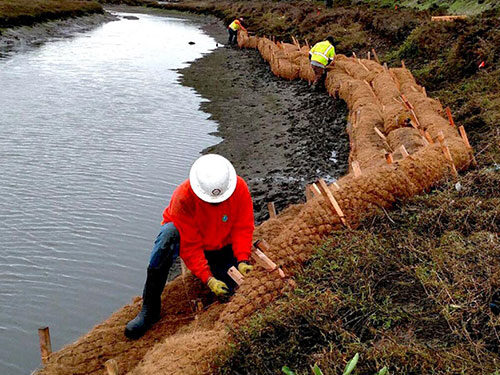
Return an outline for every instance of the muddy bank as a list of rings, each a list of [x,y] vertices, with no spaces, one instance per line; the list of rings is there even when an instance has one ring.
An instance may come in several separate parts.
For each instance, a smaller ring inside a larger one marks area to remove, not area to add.
[[[260,222],[268,218],[266,203],[273,201],[279,211],[292,203],[303,201],[305,185],[321,177],[331,181],[345,174],[347,169],[348,147],[348,137],[345,131],[347,108],[343,101],[333,99],[325,92],[316,92],[310,89],[307,83],[299,81],[288,82],[275,77],[257,52],[235,48],[221,47],[181,71],[183,75],[182,83],[193,88],[209,101],[202,104],[202,110],[210,114],[212,119],[219,123],[218,134],[224,141],[204,151],[213,152],[226,156],[233,162],[238,172],[248,183],[253,197],[256,220]],[[213,22],[205,26],[205,30],[220,43],[227,43],[226,28],[219,22]]]
[[[52,40],[71,37],[78,33],[82,33],[90,30],[104,23],[112,21],[117,19],[117,17],[108,12],[101,14],[96,14],[74,18],[44,22],[29,26],[24,26],[14,27],[3,30],[0,36],[0,58],[4,58],[13,54],[34,48]]]

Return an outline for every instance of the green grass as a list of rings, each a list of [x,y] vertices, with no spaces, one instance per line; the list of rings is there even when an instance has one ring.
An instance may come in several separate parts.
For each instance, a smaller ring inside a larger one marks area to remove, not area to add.
[[[455,14],[476,15],[488,10],[500,8],[499,2],[495,0],[485,0],[483,1],[471,0],[396,0],[363,0],[364,3],[377,7],[394,8],[396,4],[399,7],[405,7],[417,9],[423,11],[428,10],[444,14]]]
[[[416,198],[387,215],[383,212],[363,225],[361,229],[351,232],[335,232],[317,251],[297,279],[297,288],[235,332],[236,341],[219,362],[218,374],[279,374],[285,364],[298,375],[311,373],[316,362],[324,374],[342,374],[348,360],[357,353],[361,355],[354,374],[375,374],[386,365],[392,374],[493,374],[500,366],[499,344],[500,318],[492,315],[487,304],[494,290],[500,288],[500,185],[500,171],[485,167],[460,178],[462,188],[457,192],[452,181],[431,194]]]
[[[42,22],[48,20],[78,16],[93,13],[102,13],[103,9],[101,5],[96,2],[92,1],[62,0],[0,0],[0,27],[7,27],[25,25],[30,25],[37,22]]]

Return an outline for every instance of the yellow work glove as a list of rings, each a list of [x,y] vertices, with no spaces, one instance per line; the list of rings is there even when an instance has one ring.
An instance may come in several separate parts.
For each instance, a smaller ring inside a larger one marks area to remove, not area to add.
[[[238,271],[244,276],[248,275],[253,269],[253,266],[245,262],[240,262],[238,265]]]
[[[207,283],[208,286],[215,295],[219,296],[227,294],[229,290],[227,286],[224,282],[217,279],[213,277],[210,277]]]

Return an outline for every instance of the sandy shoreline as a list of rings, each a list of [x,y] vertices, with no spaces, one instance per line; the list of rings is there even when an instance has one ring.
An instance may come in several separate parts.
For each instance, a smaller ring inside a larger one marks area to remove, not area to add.
[[[202,104],[201,109],[209,114],[219,124],[217,135],[223,138],[222,142],[203,151],[218,153],[227,157],[233,162],[238,172],[248,183],[253,197],[256,221],[261,222],[268,218],[266,202],[274,202],[280,211],[290,204],[305,200],[304,191],[305,185],[322,177],[331,182],[346,173],[349,148],[348,136],[345,130],[347,110],[344,101],[332,99],[326,92],[317,93],[311,90],[305,82],[298,81],[288,82],[275,77],[257,51],[221,47],[182,70],[182,83],[193,88],[209,101]],[[218,21],[212,21],[204,26],[204,30],[222,44],[227,42],[226,28]]]

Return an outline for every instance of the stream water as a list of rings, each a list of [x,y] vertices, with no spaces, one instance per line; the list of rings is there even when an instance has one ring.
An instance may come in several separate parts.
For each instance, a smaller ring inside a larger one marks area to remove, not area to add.
[[[151,245],[158,231],[162,213],[175,187],[187,177],[190,165],[204,148],[219,141],[208,134],[217,128],[199,108],[202,98],[191,89],[180,85],[176,71],[215,47],[215,41],[204,33],[197,24],[189,20],[131,13],[138,19],[126,19],[119,13],[120,19],[74,37],[51,41],[39,47],[13,54],[0,62],[0,375],[28,374],[39,365],[38,327],[50,326],[54,351],[74,340],[141,292]]]

